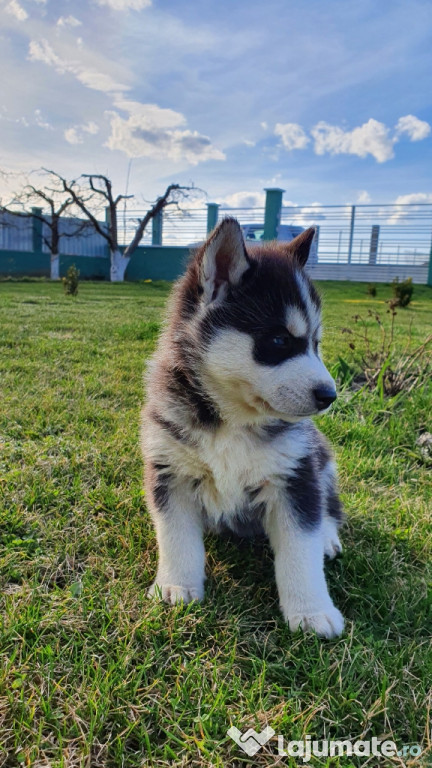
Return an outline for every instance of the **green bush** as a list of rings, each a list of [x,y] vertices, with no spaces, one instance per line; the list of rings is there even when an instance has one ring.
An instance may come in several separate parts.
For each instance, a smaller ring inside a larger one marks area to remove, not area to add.
[[[75,265],[71,265],[68,269],[65,277],[62,278],[63,287],[66,295],[70,295],[75,296],[78,294],[79,278],[79,271]]]
[[[412,282],[412,278],[410,277],[400,282],[397,276],[392,283],[395,306],[406,307],[411,302],[414,289]]]

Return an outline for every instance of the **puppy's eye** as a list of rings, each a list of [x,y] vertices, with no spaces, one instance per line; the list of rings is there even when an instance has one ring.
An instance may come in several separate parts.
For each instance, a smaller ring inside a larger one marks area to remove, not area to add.
[[[290,343],[291,337],[287,334],[276,335],[272,337],[271,341],[273,345],[278,347],[281,348],[288,346]]]

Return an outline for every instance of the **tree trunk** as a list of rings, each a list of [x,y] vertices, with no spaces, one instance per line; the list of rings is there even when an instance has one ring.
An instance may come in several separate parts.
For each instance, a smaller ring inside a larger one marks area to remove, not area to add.
[[[120,251],[116,250],[111,252],[110,257],[110,278],[111,282],[123,282],[126,269],[129,263],[130,258],[123,256]]]
[[[51,254],[50,265],[50,279],[53,280],[58,280],[60,276],[59,275],[59,254],[57,253],[53,253],[55,254]]]

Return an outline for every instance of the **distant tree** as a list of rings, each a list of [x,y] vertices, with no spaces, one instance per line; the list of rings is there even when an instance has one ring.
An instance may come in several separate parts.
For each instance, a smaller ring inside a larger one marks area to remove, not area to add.
[[[118,236],[118,207],[122,200],[134,198],[134,195],[120,195],[114,196],[111,181],[107,176],[100,174],[83,174],[79,179],[69,182],[60,176],[57,177],[62,185],[64,193],[71,197],[73,202],[88,219],[92,224],[94,228],[107,242],[110,254],[110,278],[112,282],[123,281],[125,273],[131,257],[138,246],[150,221],[169,205],[178,205],[180,200],[186,198],[192,190],[197,191],[194,186],[189,187],[171,183],[166,189],[163,195],[157,198],[142,218],[138,218],[134,235],[123,253],[119,247]],[[93,211],[99,200],[108,210],[108,220],[105,224],[99,221]],[[86,183],[90,197],[83,196],[81,186],[83,182]]]
[[[50,279],[59,279],[59,264],[60,242],[62,237],[73,237],[79,234],[90,233],[90,228],[87,220],[78,221],[74,227],[68,231],[61,227],[60,222],[67,212],[77,211],[74,198],[65,191],[61,178],[54,172],[46,169],[34,172],[38,180],[33,183],[28,178],[24,183],[20,191],[14,194],[12,198],[8,203],[0,205],[1,210],[18,217],[32,218],[40,221],[48,234],[44,235],[44,228],[42,232],[42,238],[50,253]],[[86,198],[81,190],[80,199],[85,202]]]

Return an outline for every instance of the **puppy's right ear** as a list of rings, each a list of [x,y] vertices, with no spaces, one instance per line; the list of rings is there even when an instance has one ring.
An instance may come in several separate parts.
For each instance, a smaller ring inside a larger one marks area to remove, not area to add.
[[[199,277],[205,303],[221,301],[226,295],[229,287],[237,285],[250,265],[250,261],[246,249],[241,228],[237,220],[233,218],[225,218],[215,229],[203,247]]]

